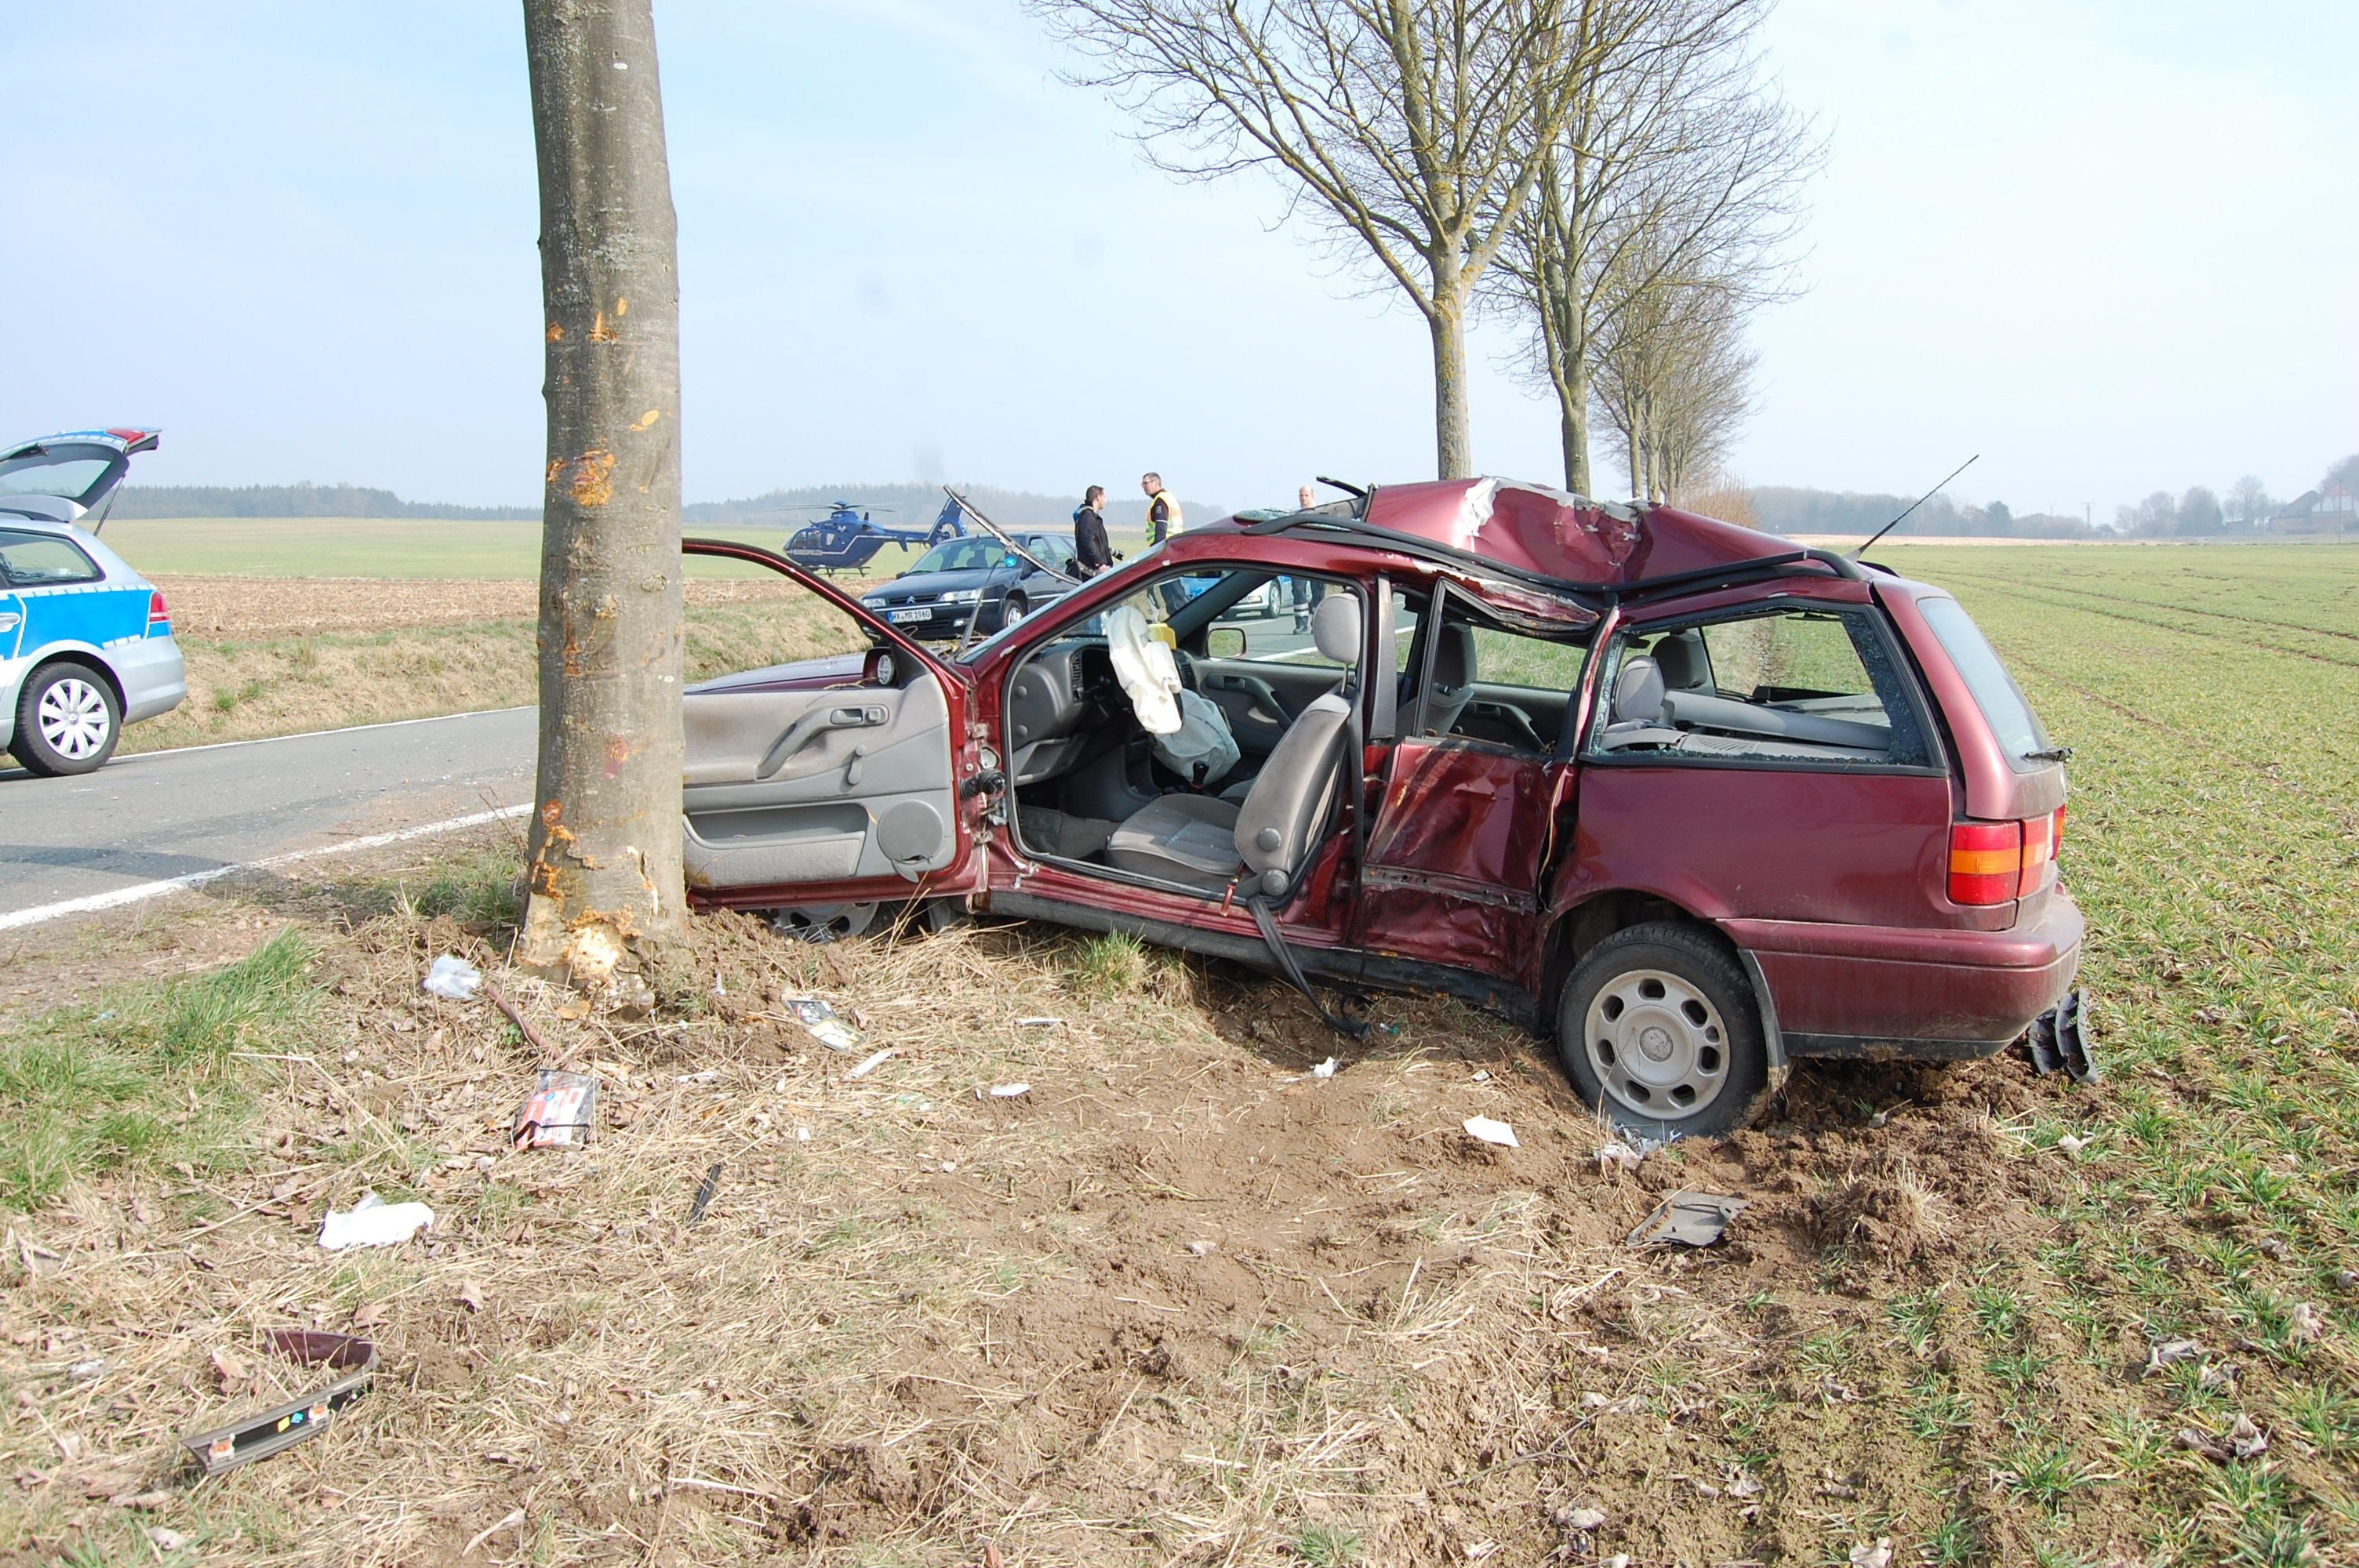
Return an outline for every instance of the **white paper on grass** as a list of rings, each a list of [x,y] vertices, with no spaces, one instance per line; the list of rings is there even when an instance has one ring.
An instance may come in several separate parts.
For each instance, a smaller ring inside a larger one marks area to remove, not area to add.
[[[989,1092],[994,1098],[1010,1098],[1021,1097],[1028,1093],[1030,1088],[1028,1082],[1019,1081],[992,1086]]]
[[[455,1000],[471,1000],[483,983],[483,975],[474,966],[452,955],[442,955],[433,960],[422,982],[422,989],[431,994]]]
[[[374,1193],[364,1193],[350,1212],[330,1211],[323,1223],[317,1245],[326,1250],[342,1250],[355,1247],[377,1247],[396,1245],[407,1241],[422,1229],[431,1229],[435,1217],[429,1206],[416,1201],[386,1206]]]
[[[1485,1117],[1477,1116],[1466,1119],[1462,1125],[1467,1133],[1479,1141],[1495,1145],[1514,1148],[1520,1146],[1511,1124]]]
[[[895,1054],[894,1048],[885,1048],[875,1053],[849,1070],[846,1075],[848,1078],[856,1079],[864,1077]]]

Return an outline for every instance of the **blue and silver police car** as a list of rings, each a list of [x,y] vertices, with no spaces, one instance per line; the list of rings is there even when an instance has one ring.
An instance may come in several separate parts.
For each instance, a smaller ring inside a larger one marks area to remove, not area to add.
[[[0,748],[37,776],[84,773],[102,766],[114,752],[123,725],[170,711],[186,698],[185,671],[162,595],[95,536],[133,456],[157,447],[158,431],[121,427],[68,432],[0,449]]]

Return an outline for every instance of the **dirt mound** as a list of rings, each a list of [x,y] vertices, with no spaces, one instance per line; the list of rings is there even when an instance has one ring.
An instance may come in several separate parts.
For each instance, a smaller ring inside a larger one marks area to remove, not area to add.
[[[1906,1161],[1879,1155],[1872,1158],[1863,1169],[1837,1182],[1810,1203],[1811,1231],[1823,1246],[1855,1249],[1884,1262],[1908,1263],[1955,1251],[1960,1238],[1956,1218],[1948,1202],[1924,1182]]]

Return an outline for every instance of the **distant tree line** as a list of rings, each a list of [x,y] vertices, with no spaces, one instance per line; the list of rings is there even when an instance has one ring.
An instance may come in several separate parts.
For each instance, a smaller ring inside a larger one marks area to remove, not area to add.
[[[1748,492],[1757,526],[1780,535],[1868,535],[1884,527],[1909,505],[1914,497],[1869,492],[1836,492],[1799,487],[1757,486]],[[1905,537],[1935,535],[2042,538],[2075,538],[2104,535],[2104,528],[2092,529],[2082,517],[2034,513],[2018,514],[2000,500],[1979,506],[1960,504],[1939,493],[1918,507],[1896,533]]]
[[[2204,536],[2260,532],[2284,503],[2271,495],[2259,477],[2246,474],[2229,486],[2224,496],[2203,485],[2192,486],[2178,496],[2158,490],[2136,503],[2117,507],[2114,521],[2114,532],[2139,537]],[[2337,485],[2347,491],[2359,491],[2359,453],[2354,453],[2330,466],[2314,489],[2321,491]]]
[[[542,514],[538,507],[489,507],[406,502],[390,491],[344,484],[322,485],[307,482],[279,485],[213,486],[124,486],[110,514],[121,518],[242,517],[246,518],[429,518],[462,520],[538,520]]]

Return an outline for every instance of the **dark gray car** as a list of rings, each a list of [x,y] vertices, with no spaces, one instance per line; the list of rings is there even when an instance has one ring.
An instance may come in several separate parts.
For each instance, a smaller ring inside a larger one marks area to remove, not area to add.
[[[861,595],[862,605],[883,615],[893,626],[917,638],[955,640],[966,633],[972,616],[973,635],[982,637],[1020,621],[1073,589],[1073,551],[1070,540],[1052,534],[1026,533],[1010,535],[1040,564],[1053,569],[1043,571],[993,536],[966,536],[937,545],[893,580]]]

